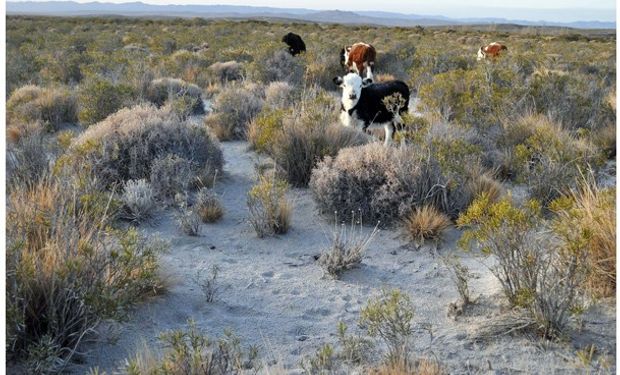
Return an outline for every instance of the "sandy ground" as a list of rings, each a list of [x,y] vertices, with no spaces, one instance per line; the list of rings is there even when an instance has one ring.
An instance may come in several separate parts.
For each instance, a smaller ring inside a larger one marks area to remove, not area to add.
[[[415,306],[415,350],[423,355],[436,356],[453,374],[488,373],[504,374],[521,373],[582,373],[574,350],[593,343],[601,355],[609,357],[609,363],[615,363],[615,307],[608,303],[587,312],[583,317],[583,329],[566,342],[545,347],[524,337],[505,337],[482,343],[473,342],[470,333],[502,310],[498,284],[479,259],[456,248],[459,230],[452,229],[437,251],[427,246],[416,250],[401,239],[396,231],[382,230],[370,245],[361,267],[346,272],[339,281],[327,277],[313,259],[327,246],[332,224],[318,214],[308,189],[294,189],[289,194],[294,207],[290,233],[277,237],[258,239],[247,221],[246,194],[254,180],[254,166],[259,157],[247,150],[246,142],[224,142],[222,146],[226,162],[224,175],[215,187],[226,210],[223,218],[219,223],[202,225],[201,237],[188,237],[179,232],[169,210],[161,213],[159,223],[141,226],[143,232],[157,234],[171,241],[172,249],[161,257],[161,268],[170,281],[168,291],[139,305],[125,322],[102,326],[99,342],[87,345],[83,364],[74,369],[77,374],[96,366],[111,373],[146,343],[157,348],[157,336],[161,331],[184,328],[188,319],[194,319],[198,327],[214,338],[228,328],[235,332],[245,345],[258,345],[264,362],[287,373],[300,373],[300,359],[313,353],[323,343],[337,343],[336,324],[342,320],[355,332],[360,310],[370,297],[378,295],[382,288],[399,288],[409,294]],[[471,283],[474,296],[482,295],[479,305],[456,321],[447,315],[448,304],[457,299],[457,292],[439,256],[457,253],[476,276]],[[202,292],[191,279],[196,272],[214,265],[220,268],[219,284],[221,289],[215,302],[207,303]]]

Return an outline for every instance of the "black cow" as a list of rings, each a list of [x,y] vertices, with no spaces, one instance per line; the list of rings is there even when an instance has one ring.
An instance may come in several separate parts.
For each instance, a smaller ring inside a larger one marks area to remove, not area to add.
[[[340,121],[345,126],[350,126],[365,131],[369,129],[384,127],[385,131],[385,145],[390,144],[397,128],[402,122],[400,115],[408,111],[408,104],[410,96],[410,91],[407,85],[401,81],[392,81],[373,84],[371,79],[362,79],[358,74],[350,73],[343,77],[335,77],[332,81],[343,89],[343,95],[341,101],[341,110]],[[404,101],[396,113],[387,109],[382,99],[398,93]]]
[[[282,42],[286,43],[289,47],[288,50],[291,55],[295,56],[301,53],[306,51],[306,47],[304,42],[300,36],[296,34],[290,32],[282,38]]]

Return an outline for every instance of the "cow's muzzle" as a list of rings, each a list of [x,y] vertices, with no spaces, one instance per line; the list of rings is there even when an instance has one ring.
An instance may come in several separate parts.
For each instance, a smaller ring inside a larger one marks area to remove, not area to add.
[[[349,97],[350,100],[355,100],[357,97],[357,95],[355,94],[350,94]]]

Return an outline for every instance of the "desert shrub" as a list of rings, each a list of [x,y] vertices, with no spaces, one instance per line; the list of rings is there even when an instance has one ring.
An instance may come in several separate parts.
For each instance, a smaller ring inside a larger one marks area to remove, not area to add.
[[[7,118],[7,122],[13,124],[36,122],[40,122],[45,126],[52,130],[57,130],[63,123],[73,123],[77,121],[77,103],[75,95],[65,88],[44,88],[32,85],[26,85],[14,91],[6,102]]]
[[[318,348],[313,356],[302,361],[301,365],[305,372],[313,375],[326,374],[333,373],[337,366],[334,350],[333,346],[329,344],[325,344]]]
[[[259,152],[271,152],[275,144],[275,139],[277,134],[283,127],[284,118],[287,113],[285,110],[273,109],[264,108],[250,123],[247,130],[247,139],[250,145],[250,148]]]
[[[294,87],[286,82],[276,81],[270,83],[265,89],[265,104],[270,107],[275,109],[279,108],[284,109],[290,107],[293,103],[294,97],[293,93]]]
[[[235,61],[227,61],[225,62],[217,62],[209,66],[208,69],[209,72],[215,80],[222,84],[229,81],[241,80],[243,71],[242,68],[242,64]]]
[[[219,220],[223,216],[224,212],[223,208],[216,194],[211,190],[203,186],[198,192],[196,196],[196,202],[195,204],[196,210],[199,216],[204,223],[213,223]]]
[[[260,175],[256,184],[248,191],[247,203],[250,215],[249,220],[251,225],[256,232],[259,238],[261,238],[267,235],[282,234],[286,233],[289,228],[291,216],[291,206],[286,197],[286,193],[288,189],[287,183],[274,177],[269,177],[264,175]]]
[[[205,297],[205,301],[208,303],[214,302],[219,291],[218,281],[219,267],[213,264],[208,275],[205,274],[205,269],[201,269],[197,271],[193,278],[194,283],[200,288],[203,293]]]
[[[151,167],[150,176],[150,181],[157,195],[164,198],[172,198],[178,193],[183,193],[188,190],[189,184],[191,180],[192,172],[192,166],[190,161],[175,154],[169,154],[160,158],[154,160]]]
[[[565,130],[559,125],[542,116],[535,115],[522,118],[507,131],[508,137],[504,140],[514,146],[512,150],[513,156],[512,165],[517,174],[517,180],[527,182],[532,197],[538,199],[545,205],[574,186],[574,182],[582,170],[588,169],[592,163],[598,163],[596,152],[587,140],[575,137]]]
[[[152,80],[147,88],[146,95],[147,100],[159,107],[168,102],[172,102],[175,107],[181,107],[177,110],[182,113],[193,114],[203,114],[204,110],[202,100],[202,90],[197,86],[186,82],[180,79],[170,78],[169,77]]]
[[[425,240],[431,240],[436,242],[440,241],[445,230],[450,226],[451,222],[447,216],[432,206],[426,205],[416,208],[406,215],[402,222],[403,234],[409,239],[420,245],[424,244]]]
[[[496,256],[497,264],[489,266],[491,271],[501,284],[504,294],[512,305],[525,309],[531,321],[530,327],[546,338],[559,338],[566,332],[571,314],[578,306],[579,288],[584,279],[586,268],[582,266],[586,254],[581,248],[576,251],[568,252],[557,243],[557,238],[545,231],[545,223],[541,221],[540,204],[532,200],[523,208],[515,207],[507,197],[493,204],[485,195],[473,202],[470,207],[458,220],[459,225],[468,227],[460,241],[461,246],[471,249],[474,243],[478,244],[484,254]]]
[[[331,90],[334,88],[333,77],[343,74],[344,69],[340,64],[340,60],[339,56],[335,51],[330,49],[324,50],[319,50],[313,49],[308,51],[301,57],[304,61],[305,65],[304,82],[306,86],[310,86],[317,85],[326,90]]]
[[[284,118],[281,130],[277,132],[269,153],[277,164],[280,171],[293,186],[303,187],[307,186],[311,176],[312,170],[325,156],[335,156],[341,148],[360,145],[368,142],[368,138],[362,133],[354,129],[347,128],[335,123],[334,114],[330,99],[321,91],[309,93],[293,111],[292,115]]]
[[[136,222],[148,220],[152,217],[156,209],[155,193],[150,183],[143,179],[138,180],[129,180],[125,183],[123,192],[120,199],[123,204],[123,212],[122,216],[127,219]]]
[[[123,84],[115,84],[105,79],[95,77],[87,79],[80,85],[78,93],[78,102],[79,108],[78,115],[81,125],[88,126],[103,120],[123,107],[129,105],[133,97],[133,93],[131,87]]]
[[[377,227],[369,234],[364,234],[361,219],[356,222],[354,216],[349,226],[344,223],[339,224],[336,219],[331,236],[331,242],[328,248],[323,252],[318,260],[318,264],[324,269],[326,273],[336,278],[345,270],[359,266],[361,263],[366,250],[378,231]]]
[[[396,289],[391,291],[383,290],[381,296],[368,301],[367,305],[361,309],[360,314],[359,324],[367,330],[368,334],[372,337],[378,337],[387,345],[388,351],[387,357],[388,363],[401,361],[407,357],[407,353],[413,333],[413,323],[414,309],[411,301],[408,295]]]
[[[497,258],[498,264],[490,269],[500,282],[504,293],[509,302],[514,305],[525,305],[524,301],[531,297],[536,289],[536,272],[533,268],[540,254],[535,253],[534,249],[530,248],[530,243],[535,241],[536,236],[533,230],[541,220],[538,203],[532,200],[529,206],[524,208],[515,207],[507,196],[494,204],[487,195],[482,195],[472,203],[470,207],[459,218],[457,222],[460,226],[466,226],[471,229],[465,230],[459,244],[466,248],[473,246],[472,242],[480,243],[482,252],[487,255],[493,254]]]
[[[11,357],[25,358],[31,372],[61,372],[79,345],[102,319],[118,317],[142,295],[155,292],[161,285],[157,275],[157,254],[167,246],[159,240],[148,240],[133,229],[123,232],[111,230],[108,225],[112,216],[110,199],[94,199],[98,192],[84,191],[69,183],[46,179],[35,186],[14,191],[8,198],[7,219],[7,251],[6,255],[7,273],[7,351]]]
[[[196,374],[200,373],[220,375],[239,373],[252,368],[259,370],[257,347],[250,347],[245,351],[241,346],[240,339],[231,332],[227,330],[222,337],[217,340],[210,339],[207,335],[199,331],[193,321],[189,321],[187,329],[183,330],[174,330],[162,333],[159,338],[165,349],[163,353],[154,360],[152,354],[147,351],[138,354],[133,358],[128,360],[125,370],[128,374],[153,374],[157,373],[178,375],[185,374]]]
[[[454,308],[458,308],[462,309],[473,302],[469,287],[469,280],[472,276],[468,267],[464,265],[455,257],[446,256],[441,259],[450,272],[450,277],[456,287],[460,297],[460,307],[454,304]]]
[[[514,98],[520,98],[517,88],[514,84],[514,73],[504,70],[493,69],[485,71],[483,67],[473,70],[453,70],[435,75],[430,83],[420,86],[419,95],[424,111],[435,113],[445,120],[462,124],[475,126],[482,129],[486,129],[498,123],[509,108],[514,111],[518,109],[518,101]]]
[[[552,226],[563,242],[569,254],[586,251],[585,259],[587,271],[586,287],[594,296],[611,296],[615,294],[616,274],[615,188],[607,189],[601,189],[593,182],[584,179],[566,198],[561,198],[557,201],[553,202],[552,207],[556,214]]]
[[[273,54],[265,56],[265,59],[259,56],[252,65],[253,77],[260,82],[267,83],[277,81],[285,81],[294,85],[302,82],[304,71],[303,66],[299,59],[291,55],[286,50],[276,50]]]
[[[615,123],[615,112],[611,106],[606,103],[607,90],[604,84],[599,80],[595,80],[583,75],[548,69],[543,67],[535,71],[530,79],[528,92],[534,103],[536,112],[544,114],[572,130],[580,128],[597,129],[610,123]]]
[[[177,205],[176,211],[174,215],[179,229],[185,234],[191,236],[198,236],[200,233],[200,227],[201,221],[200,217],[194,208],[195,207],[189,207],[187,201],[187,195],[178,192],[175,196],[175,201]]]
[[[260,111],[263,105],[263,101],[261,91],[258,87],[249,85],[229,85],[223,89],[213,102],[213,113],[205,118],[205,123],[208,127],[212,128],[220,140],[235,139],[244,139],[246,135],[246,129],[249,123]]]
[[[128,109],[124,109],[91,127],[74,140],[65,158],[61,159],[58,167],[89,166],[98,177],[107,185],[132,179],[145,179],[150,180],[153,163],[169,154],[173,154],[190,162],[193,170],[201,177],[205,177],[201,171],[207,170],[214,172],[222,169],[223,159],[219,146],[199,123],[191,121],[181,121],[171,112],[148,105],[141,105]],[[192,174],[189,183],[197,174]],[[172,171],[172,176],[177,171]]]
[[[360,209],[364,222],[375,223],[379,221],[386,224],[390,224],[415,207],[428,204],[434,205],[448,215],[456,213],[451,197],[456,196],[457,190],[448,186],[448,181],[442,174],[437,162],[426,152],[413,146],[402,146],[398,148],[388,148],[376,143],[341,150],[335,158],[327,157],[312,171],[310,186],[319,210],[324,213],[338,212],[346,221],[351,219],[350,214]]]

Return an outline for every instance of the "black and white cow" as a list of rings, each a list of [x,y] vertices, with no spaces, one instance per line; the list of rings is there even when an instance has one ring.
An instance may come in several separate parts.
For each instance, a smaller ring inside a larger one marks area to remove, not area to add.
[[[371,79],[362,79],[357,73],[350,73],[342,77],[335,77],[333,80],[335,84],[342,88],[341,110],[340,119],[342,125],[355,128],[365,132],[369,129],[385,128],[385,145],[389,145],[397,128],[402,122],[401,114],[407,112],[410,93],[408,86],[403,82],[397,80],[373,84]],[[404,100],[405,105],[398,109],[398,113],[393,113],[386,108],[383,99],[397,93],[400,94]]]
[[[300,53],[306,51],[306,46],[304,42],[300,36],[291,32],[282,37],[282,42],[288,45],[288,50],[291,55],[295,56]]]

